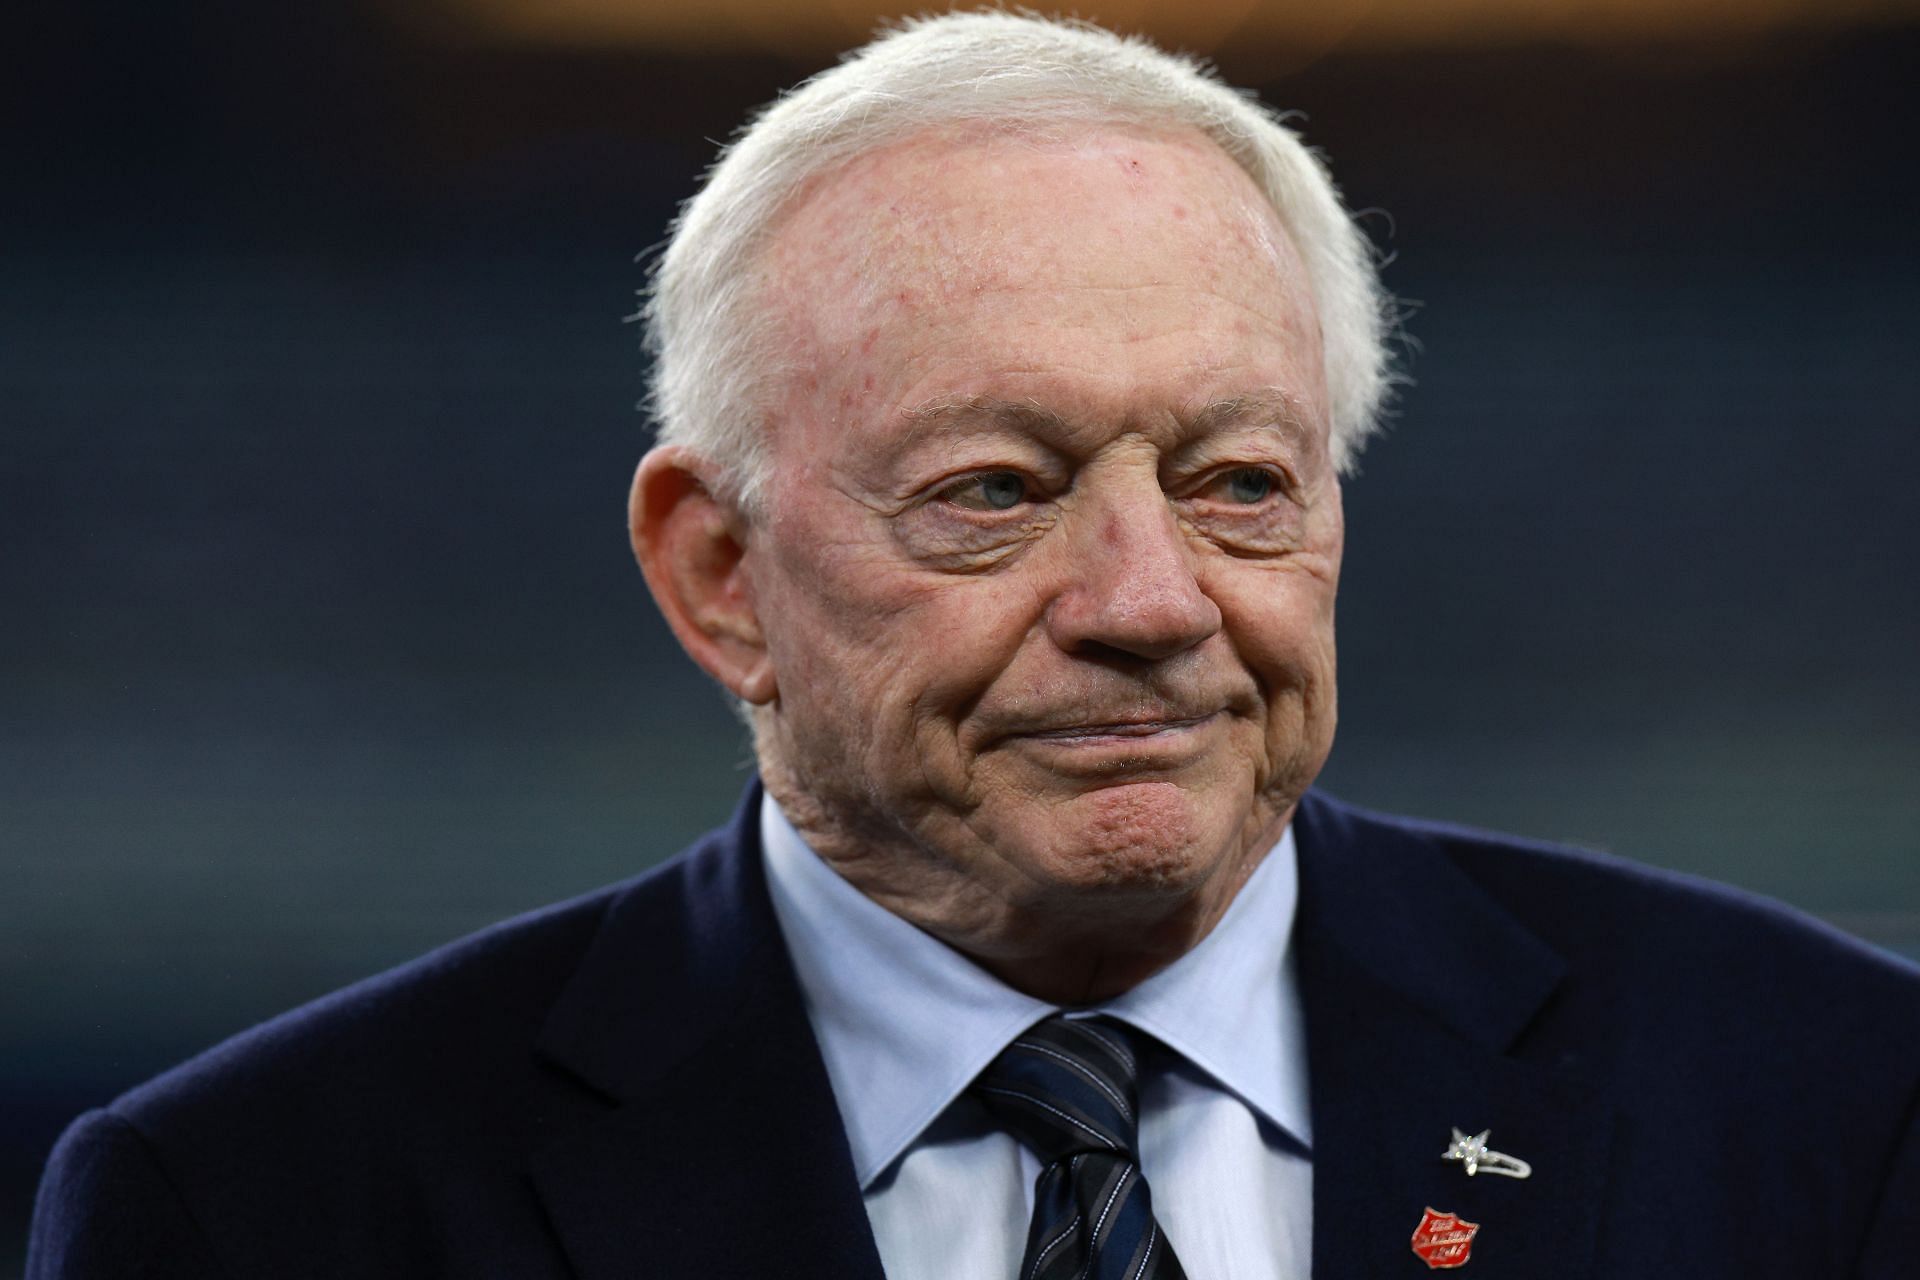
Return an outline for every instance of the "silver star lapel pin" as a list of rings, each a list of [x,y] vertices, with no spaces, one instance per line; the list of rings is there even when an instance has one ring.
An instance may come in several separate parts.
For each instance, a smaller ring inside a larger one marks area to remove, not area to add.
[[[1488,1145],[1490,1129],[1469,1136],[1456,1127],[1452,1129],[1452,1142],[1442,1154],[1442,1159],[1462,1162],[1468,1177],[1483,1172],[1519,1179],[1529,1178],[1532,1170],[1529,1163],[1516,1157],[1490,1149]]]

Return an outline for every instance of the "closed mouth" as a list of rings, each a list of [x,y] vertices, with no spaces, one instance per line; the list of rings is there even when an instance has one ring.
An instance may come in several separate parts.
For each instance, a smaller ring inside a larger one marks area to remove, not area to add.
[[[1018,736],[1044,740],[1063,741],[1110,737],[1142,738],[1196,727],[1213,718],[1217,712],[1199,716],[1171,719],[1132,720],[1082,724],[1027,732]]]

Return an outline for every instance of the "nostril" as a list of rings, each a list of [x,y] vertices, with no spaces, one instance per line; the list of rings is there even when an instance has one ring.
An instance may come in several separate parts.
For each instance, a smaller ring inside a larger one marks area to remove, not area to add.
[[[1186,568],[1134,563],[1117,564],[1110,572],[1082,578],[1056,598],[1047,620],[1061,649],[1086,654],[1104,651],[1149,660],[1159,660],[1192,648],[1220,630],[1221,611]]]

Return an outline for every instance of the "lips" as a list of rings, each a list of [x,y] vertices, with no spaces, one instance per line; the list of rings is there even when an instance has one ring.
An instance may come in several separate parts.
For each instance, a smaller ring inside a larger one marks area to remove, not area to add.
[[[1175,718],[1129,719],[1075,724],[1051,728],[1035,729],[1012,735],[1047,740],[1069,740],[1106,737],[1139,738],[1195,727],[1210,719],[1214,713]]]
[[[969,715],[963,732],[972,750],[983,751],[1002,745],[1066,748],[1104,744],[1123,750],[1129,741],[1140,750],[1163,751],[1229,720],[1258,719],[1262,712],[1261,697],[1251,681],[1230,672],[1167,671],[1144,683],[1127,680],[1023,680]]]
[[[1138,717],[1093,716],[1063,724],[1057,719],[1001,736],[995,744],[1060,780],[1073,779],[1075,786],[1110,786],[1132,780],[1166,779],[1211,757],[1225,742],[1215,730],[1225,717],[1223,710],[1199,715]]]

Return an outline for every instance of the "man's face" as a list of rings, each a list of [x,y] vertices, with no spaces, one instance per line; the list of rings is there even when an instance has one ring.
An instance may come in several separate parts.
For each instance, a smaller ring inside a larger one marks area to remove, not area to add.
[[[1045,908],[1056,919],[1197,898],[1229,901],[1327,755],[1335,725],[1334,604],[1344,524],[1330,457],[1321,340],[1305,271],[1290,238],[1247,176],[1200,135],[1099,129],[1065,142],[986,133],[924,137],[870,154],[814,185],[782,224],[769,251],[770,295],[798,368],[775,415],[765,517],[748,536],[745,567],[778,686],[762,731],[770,787],[857,885],[951,940],[991,929],[994,911]]]

